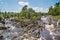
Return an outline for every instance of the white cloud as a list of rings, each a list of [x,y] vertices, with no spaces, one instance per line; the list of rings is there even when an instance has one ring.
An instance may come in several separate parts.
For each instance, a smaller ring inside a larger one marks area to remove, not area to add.
[[[25,2],[21,1],[17,3],[21,6],[23,6],[28,5],[28,8],[33,8],[33,10],[35,10],[37,12],[48,12],[48,8],[38,7],[33,7],[29,5],[29,3],[30,2]]]
[[[48,12],[48,8],[36,7],[32,7],[34,11],[35,10],[37,12]]]
[[[29,2],[25,2],[21,1],[17,3],[22,6],[29,5]]]

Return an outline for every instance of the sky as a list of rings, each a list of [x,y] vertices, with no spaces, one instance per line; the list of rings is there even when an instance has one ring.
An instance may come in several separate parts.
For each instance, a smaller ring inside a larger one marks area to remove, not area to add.
[[[50,6],[54,6],[55,3],[60,1],[60,0],[0,0],[0,9],[1,11],[14,12],[20,12],[23,6],[28,5],[28,7],[33,8],[33,10],[35,10],[37,12],[48,12],[48,10]]]

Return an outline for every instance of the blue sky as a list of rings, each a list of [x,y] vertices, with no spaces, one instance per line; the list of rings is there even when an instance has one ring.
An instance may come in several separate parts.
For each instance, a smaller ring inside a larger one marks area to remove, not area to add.
[[[48,12],[48,8],[51,6],[53,6],[56,2],[60,1],[60,0],[0,0],[0,10],[3,11],[7,11],[12,12],[10,11],[16,12],[20,12],[22,8],[24,5],[29,5],[27,6],[32,8],[37,12]]]

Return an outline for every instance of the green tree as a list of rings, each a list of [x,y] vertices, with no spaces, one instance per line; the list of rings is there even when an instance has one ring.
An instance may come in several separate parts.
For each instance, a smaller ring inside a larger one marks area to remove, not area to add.
[[[54,5],[57,7],[59,7],[60,6],[60,2],[58,2]]]
[[[54,15],[55,16],[60,14],[60,2],[58,2],[58,4],[57,2],[53,8],[52,6],[49,8],[49,12],[48,12],[50,15]]]

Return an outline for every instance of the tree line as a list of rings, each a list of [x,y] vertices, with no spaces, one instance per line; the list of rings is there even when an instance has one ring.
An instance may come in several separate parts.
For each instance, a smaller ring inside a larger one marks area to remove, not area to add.
[[[57,16],[55,15],[60,15],[60,2],[56,2],[58,3],[55,3],[55,5],[50,7],[49,9],[49,13],[48,11],[49,15],[50,15]]]
[[[21,12],[17,13],[18,12],[7,12],[5,11],[6,12],[1,12],[0,10],[0,20],[4,18],[5,18],[17,17],[19,19],[25,19],[23,20],[28,19],[33,20],[33,21],[37,19],[38,16],[45,15],[54,15],[52,16],[60,15],[60,2],[56,2],[58,3],[55,3],[54,7],[52,6],[50,7],[48,13],[36,12],[34,12],[36,11],[31,8],[27,8],[29,7],[26,5],[22,8]]]
[[[16,18],[23,19],[27,19],[36,20],[37,18],[37,16],[44,15],[46,14],[44,13],[38,12],[34,12],[36,11],[31,8],[27,8],[29,7],[26,5],[22,8],[22,11],[18,13],[14,12],[5,12],[7,11],[3,12],[0,11],[0,19],[5,18],[18,17]]]

